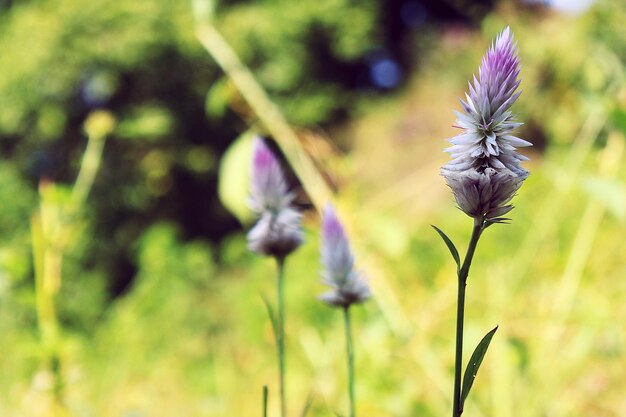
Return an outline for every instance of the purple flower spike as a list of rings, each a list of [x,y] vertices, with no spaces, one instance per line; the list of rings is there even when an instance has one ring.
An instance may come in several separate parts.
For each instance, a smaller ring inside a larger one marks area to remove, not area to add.
[[[275,212],[285,207],[289,206],[293,199],[293,195],[287,191],[287,184],[282,170],[278,161],[272,152],[261,138],[255,138],[254,151],[252,160],[251,173],[250,196],[249,205],[255,213],[261,214],[265,211],[270,211]]]
[[[520,84],[519,76],[520,70],[516,44],[508,26],[496,39],[483,58],[479,71],[479,76],[469,83],[469,92],[461,103],[464,113],[455,112],[457,116],[456,127],[462,129],[462,133],[448,140],[453,146],[446,149],[452,159],[440,171],[452,189],[460,208],[471,217],[489,219],[497,217],[509,211],[513,206],[503,206],[510,200],[530,173],[519,164],[529,159],[517,152],[517,147],[533,146],[529,142],[513,135],[513,131],[520,126],[510,109],[521,93],[516,91]]]
[[[527,158],[516,153],[516,147],[533,146],[529,142],[512,135],[513,130],[522,124],[515,121],[512,113],[509,109],[522,92],[516,92],[520,82],[518,78],[520,69],[512,34],[508,27],[499,36],[483,58],[479,71],[479,78],[474,77],[473,84],[468,82],[470,94],[466,94],[466,101],[461,100],[464,113],[457,113],[457,126],[464,131],[450,140],[453,146],[447,149],[453,159],[445,166],[448,170],[459,171],[471,168],[483,169],[489,167],[497,169],[506,168],[517,175],[527,176],[527,172],[519,164]]]
[[[322,226],[321,260],[323,267],[323,283],[334,289],[322,295],[320,299],[331,306],[347,308],[354,303],[360,303],[368,299],[371,295],[369,287],[361,275],[354,270],[354,260],[351,249],[344,230],[331,205],[329,203],[325,208],[323,213]]]
[[[252,162],[249,206],[260,218],[248,234],[248,249],[260,254],[283,258],[300,246],[303,240],[302,231],[300,225],[302,215],[291,206],[293,195],[288,192],[286,181],[278,161],[262,139],[256,138],[254,146],[254,152]]]

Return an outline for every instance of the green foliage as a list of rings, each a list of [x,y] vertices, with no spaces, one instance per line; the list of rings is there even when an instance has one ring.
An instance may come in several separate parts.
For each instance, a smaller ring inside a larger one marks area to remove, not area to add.
[[[218,240],[239,225],[217,201],[218,158],[243,129],[249,117],[236,92],[195,38],[191,1],[164,2],[149,0],[115,3],[103,0],[62,0],[12,3],[1,10],[0,21],[0,156],[13,161],[11,165],[16,180],[12,194],[32,194],[39,177],[62,183],[74,182],[79,159],[83,153],[82,124],[89,113],[96,108],[110,109],[118,124],[107,146],[89,206],[90,215],[83,225],[95,239],[81,241],[68,264],[68,286],[89,265],[89,277],[94,318],[108,297],[121,292],[134,276],[133,248],[153,221],[170,220],[183,224],[183,235]],[[326,72],[332,61],[342,65],[361,59],[379,36],[377,7],[372,0],[355,6],[346,0],[296,3],[279,0],[263,2],[218,3],[214,21],[274,99],[280,104],[291,121],[308,126],[328,123],[357,99],[333,74]],[[220,186],[220,194],[239,195],[229,205],[242,220],[250,216],[241,206],[241,187]],[[21,215],[33,209],[33,199],[24,198],[15,204],[24,205]],[[28,233],[24,227],[18,240],[26,241]],[[106,288],[110,295],[94,296]],[[25,185],[24,176],[32,182]]]
[[[28,279],[31,272],[30,259],[29,221],[31,208],[35,200],[34,192],[19,176],[14,165],[10,163],[0,164],[0,201],[5,202],[0,213],[0,268],[3,272],[3,285],[17,285],[22,284]]]
[[[105,1],[85,2],[73,0],[64,0],[59,2],[42,2],[25,4],[11,8],[1,16],[4,35],[0,39],[0,46],[4,52],[0,58],[0,65],[4,69],[0,77],[0,106],[3,110],[0,119],[0,132],[6,135],[23,134],[35,119],[35,126],[46,125],[45,120],[51,119],[48,112],[63,113],[69,109],[62,107],[72,98],[80,84],[91,71],[98,71],[91,82],[108,84],[110,90],[114,90],[123,72],[142,67],[150,62],[156,52],[168,45],[175,45],[193,41],[190,35],[181,29],[191,22],[185,2],[158,3],[144,0],[113,5]],[[28,138],[37,141],[46,137],[44,129],[28,129]],[[66,129],[56,128],[62,132]]]
[[[298,2],[286,0],[241,3],[218,10],[218,25],[243,60],[251,66],[258,78],[285,112],[290,120],[298,125],[327,120],[354,101],[347,95],[345,87],[331,82],[319,82],[332,77],[331,70],[341,70],[341,66],[361,58],[376,42],[380,42],[380,33],[384,28],[377,28],[380,5],[371,0],[362,1],[356,4],[348,0],[329,0]]]

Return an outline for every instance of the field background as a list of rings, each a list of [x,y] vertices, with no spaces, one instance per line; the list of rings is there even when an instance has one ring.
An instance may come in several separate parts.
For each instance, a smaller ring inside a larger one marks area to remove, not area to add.
[[[523,94],[514,108],[524,124],[519,134],[536,145],[527,152],[531,174],[515,199],[512,225],[490,227],[481,240],[469,279],[466,319],[466,353],[496,324],[500,325],[466,406],[467,417],[620,417],[626,415],[626,47],[626,2],[617,0],[555,2],[578,12],[523,1],[333,0],[196,1],[0,0],[0,370],[0,415],[12,417],[67,416],[86,417],[261,416],[262,385],[270,386],[270,416],[278,416],[276,364],[272,330],[260,295],[274,296],[274,264],[246,251],[245,234],[253,220],[245,205],[250,135],[271,133],[277,124],[262,122],[277,108],[297,135],[281,145],[308,153],[315,162],[315,174],[291,178],[305,216],[306,242],[286,264],[288,415],[298,417],[310,398],[310,417],[344,415],[347,409],[343,331],[340,313],[319,303],[318,215],[301,187],[323,178],[323,192],[332,192],[355,245],[358,265],[369,277],[375,297],[354,310],[358,414],[363,417],[443,416],[451,409],[456,284],[454,264],[430,224],[441,226],[463,251],[471,231],[471,221],[458,210],[437,169],[446,161],[445,139],[455,134],[453,112],[491,39],[508,24],[519,42]],[[272,101],[258,109],[248,103],[259,91],[240,88],[214,60],[231,47]],[[216,28],[228,44],[203,48],[196,28]]]

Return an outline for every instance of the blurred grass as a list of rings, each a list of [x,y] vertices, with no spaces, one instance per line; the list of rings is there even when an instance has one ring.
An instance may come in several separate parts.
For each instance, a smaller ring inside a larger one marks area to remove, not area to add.
[[[429,224],[439,224],[462,249],[470,236],[471,222],[458,211],[437,170],[445,159],[443,138],[454,135],[452,110],[491,35],[508,22],[518,37],[522,55],[524,92],[517,107],[527,125],[522,135],[535,142],[533,125],[544,128],[546,152],[532,152],[531,175],[516,198],[512,225],[489,228],[480,243],[469,282],[466,320],[467,352],[493,324],[501,325],[465,409],[471,416],[625,416],[626,276],[623,205],[626,185],[624,157],[626,100],[623,73],[626,38],[618,36],[625,11],[609,1],[592,14],[578,19],[547,15],[540,18],[512,11],[506,2],[483,22],[482,34],[456,29],[445,31],[403,91],[362,105],[361,116],[327,133],[350,147],[350,153],[325,155],[324,165],[340,188],[339,202],[352,227],[359,263],[370,277],[376,299],[354,311],[358,402],[362,416],[441,416],[449,411],[452,380],[455,285],[454,265]],[[271,412],[278,409],[273,339],[260,294],[272,294],[274,265],[247,252],[243,231],[232,235],[215,248],[201,240],[187,240],[177,224],[159,221],[133,247],[138,268],[135,283],[106,309],[89,297],[104,290],[75,287],[60,302],[69,322],[60,348],[68,407],[75,416],[251,416],[261,414],[262,385],[269,385]],[[297,415],[312,394],[311,416],[330,416],[346,407],[343,334],[340,315],[314,299],[323,290],[319,282],[317,218],[312,213],[306,217],[307,243],[287,263],[287,380],[291,415]],[[0,210],[0,224],[3,228],[0,283],[0,415],[22,417],[47,415],[45,396],[49,375],[38,370],[41,352],[36,333],[28,283],[28,241],[8,227],[27,227],[34,196],[26,194]],[[9,202],[22,187],[9,161],[0,167],[0,197]],[[67,274],[78,277],[84,287],[99,285],[86,277],[99,274],[69,254]],[[77,238],[77,245],[91,237],[88,227]],[[92,317],[79,326],[81,313]],[[350,55],[352,46],[340,46]]]

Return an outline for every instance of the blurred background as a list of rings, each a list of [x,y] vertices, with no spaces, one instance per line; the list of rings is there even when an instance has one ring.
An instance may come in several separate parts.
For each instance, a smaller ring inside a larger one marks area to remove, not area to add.
[[[508,24],[519,42],[523,94],[514,109],[525,124],[518,134],[536,145],[529,151],[531,175],[514,200],[513,224],[490,228],[481,240],[468,285],[465,349],[468,353],[488,329],[500,325],[465,409],[468,416],[626,416],[626,174],[624,156],[626,125],[626,4],[623,0],[485,1],[453,0],[224,0],[208,5],[198,1],[0,0],[0,391],[0,416],[261,416],[261,386],[269,385],[271,415],[277,415],[277,376],[273,335],[260,294],[274,295],[274,264],[246,251],[245,233],[254,221],[245,206],[251,133],[269,135],[268,114],[279,108],[298,138],[288,146],[308,153],[317,168],[309,177],[290,176],[305,216],[306,244],[288,260],[287,271],[287,387],[290,416],[299,416],[310,399],[309,416],[333,416],[347,409],[343,332],[340,313],[319,303],[318,217],[302,186],[323,179],[324,190],[334,193],[351,233],[360,266],[370,278],[375,298],[354,310],[358,411],[361,416],[442,416],[451,408],[456,285],[454,263],[429,224],[441,226],[463,251],[471,231],[471,221],[458,210],[437,169],[447,160],[445,139],[455,135],[453,111],[493,37]],[[231,80],[237,69],[216,61],[231,49],[251,72],[252,91]],[[197,21],[220,32],[226,44],[196,34]],[[248,100],[258,96],[259,85],[269,94],[270,106],[253,107]]]

